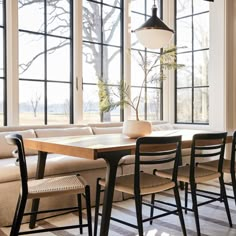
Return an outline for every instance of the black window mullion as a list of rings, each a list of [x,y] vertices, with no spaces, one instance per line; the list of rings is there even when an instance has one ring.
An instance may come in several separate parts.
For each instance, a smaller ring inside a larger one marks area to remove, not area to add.
[[[121,24],[120,23],[121,33],[120,37],[121,43],[121,47],[120,52],[121,50],[121,56],[120,58],[121,62],[120,66],[121,74],[120,83],[123,83],[124,81],[124,65],[123,67],[124,63],[124,32],[123,34],[124,30],[124,1],[122,0],[120,4],[121,4],[121,10],[120,14]],[[124,107],[120,106],[120,121],[124,121]],[[120,97],[120,99],[124,100],[123,99],[123,95],[121,92]]]
[[[4,75],[3,86],[3,125],[6,126],[7,126],[7,68],[6,57],[7,53],[6,42],[6,2],[7,1],[3,0],[3,27],[4,25],[3,32],[3,58],[4,62],[3,64],[4,68],[3,71]]]
[[[192,20],[191,24],[192,30],[191,29],[192,37],[192,123],[194,123],[194,22],[193,18],[194,8],[193,4],[194,6],[193,0],[191,0],[192,2],[192,13],[191,20]]]
[[[48,108],[47,91],[47,59],[47,27],[47,5],[46,0],[44,0],[44,61],[45,59],[44,64],[44,96],[45,94],[44,99],[44,117],[45,121],[44,121],[47,126],[48,120],[48,111],[47,106]]]
[[[74,42],[73,37],[74,39],[73,26],[74,25],[73,20],[73,2],[72,0],[70,3],[70,108],[69,106],[70,114],[70,121],[69,121],[72,125],[74,122],[74,108],[73,110],[74,104],[74,85],[73,81],[74,69],[74,65],[73,60],[74,56],[73,50],[74,46]]]

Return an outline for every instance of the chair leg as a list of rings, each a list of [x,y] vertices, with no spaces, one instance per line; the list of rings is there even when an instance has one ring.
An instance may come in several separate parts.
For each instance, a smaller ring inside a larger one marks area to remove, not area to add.
[[[232,226],[232,222],[229,208],[228,201],[226,194],[225,186],[224,183],[223,176],[221,176],[220,178],[219,176],[220,188],[222,192],[222,195],[225,206],[226,213],[228,218],[228,221],[231,228]]]
[[[188,208],[187,210],[188,204],[188,184],[186,181],[185,185],[185,189],[184,187],[185,193],[185,214],[187,214],[187,212]]]
[[[80,230],[80,234],[83,234],[83,228],[82,223],[83,225],[82,213],[82,209],[81,198],[81,194],[79,194],[77,195],[78,209],[79,218]]]
[[[234,195],[235,205],[236,203],[236,183],[235,172],[232,172],[231,175],[232,186]]]
[[[185,224],[184,220],[183,215],[181,204],[179,193],[177,183],[176,186],[174,188],[174,192],[176,204],[178,211],[178,213],[180,221],[183,234],[185,236],[187,235],[186,230]]]
[[[98,235],[97,234],[98,220],[99,209],[100,199],[100,197],[101,187],[99,183],[99,179],[97,179],[96,190],[96,195],[95,208],[94,223],[94,236]]]
[[[193,208],[195,219],[196,224],[197,234],[199,236],[201,235],[200,230],[199,216],[198,211],[197,201],[196,188],[196,184],[194,183],[190,183],[191,190],[192,202]]]
[[[92,236],[92,222],[91,207],[90,192],[90,188],[87,184],[87,186],[85,186],[85,193],[86,203],[87,217],[88,231],[88,235],[91,236]]]
[[[142,216],[142,196],[141,196],[137,194],[137,196],[135,193],[135,204],[136,210],[137,222],[139,235],[141,236],[143,235],[143,231]]]
[[[155,198],[155,194],[152,194],[151,197],[151,206],[152,204],[150,212],[150,217],[153,217],[154,211]],[[150,225],[152,225],[153,221],[154,220],[150,220]]]
[[[27,198],[27,197],[19,195],[19,196],[16,209],[14,217],[13,224],[11,229],[10,236],[14,236],[18,235],[23,217],[26,204]]]

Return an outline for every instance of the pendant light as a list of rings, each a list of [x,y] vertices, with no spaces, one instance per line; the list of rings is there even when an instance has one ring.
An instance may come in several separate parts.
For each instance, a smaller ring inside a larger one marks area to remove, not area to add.
[[[154,0],[154,4],[152,8],[152,14],[151,18],[146,21],[143,25],[134,31],[135,32],[139,42],[145,47],[151,49],[156,49],[161,48],[166,45],[168,44],[174,33],[174,31],[167,26],[162,20],[157,17],[157,8]]]

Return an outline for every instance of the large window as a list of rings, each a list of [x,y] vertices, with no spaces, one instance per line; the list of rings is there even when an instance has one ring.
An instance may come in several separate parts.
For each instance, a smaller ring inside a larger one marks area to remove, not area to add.
[[[184,64],[186,68],[177,71],[176,76],[176,123],[208,124],[209,119],[208,76],[209,46],[209,3],[204,1],[194,0],[176,0],[176,43],[178,47],[182,47],[179,51],[177,58],[178,63]]]
[[[73,122],[72,117],[72,68],[73,63],[72,58],[72,1],[65,0],[56,1],[42,0],[38,1],[24,0],[18,0],[19,18],[19,93],[20,115],[20,124],[45,124],[68,123]]]
[[[6,88],[5,65],[5,1],[0,1],[0,126],[4,126],[2,125],[6,124],[6,114],[5,110],[6,110],[5,96]]]
[[[160,55],[160,50],[152,51],[148,50],[141,45],[137,40],[136,36],[133,33],[131,36],[131,42],[132,46],[131,53],[131,93],[132,99],[136,105],[138,96],[139,98],[140,90],[142,93],[139,108],[139,118],[143,119],[154,120],[160,120],[162,117],[162,82],[159,78],[160,74],[160,69],[159,62],[157,59]],[[146,0],[146,1],[141,0],[131,1],[131,26],[132,30],[134,30],[141,26],[150,16],[153,3],[153,1]],[[161,12],[161,0],[156,1],[159,17]],[[132,110],[132,117],[135,118],[134,110]],[[142,86],[143,88],[141,91]]]
[[[122,113],[120,107],[110,112],[100,112],[98,81],[101,80],[104,84],[106,88],[106,92],[109,93],[118,86],[123,78],[123,0],[96,1],[88,0],[83,0],[83,121],[120,121],[122,118]],[[119,98],[120,95],[109,98],[114,101]]]

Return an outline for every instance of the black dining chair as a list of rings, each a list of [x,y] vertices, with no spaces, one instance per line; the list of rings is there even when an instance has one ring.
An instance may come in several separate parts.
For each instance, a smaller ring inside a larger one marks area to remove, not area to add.
[[[148,222],[152,223],[153,220],[171,214],[178,214],[183,234],[186,235],[186,231],[178,189],[177,180],[176,182],[177,176],[178,164],[180,156],[181,144],[181,136],[174,136],[170,137],[144,137],[138,138],[136,142],[135,161],[133,174],[125,175],[116,177],[116,181],[114,189],[117,191],[133,195],[135,202],[137,224],[133,224],[124,220],[111,217],[111,220],[115,220],[115,221],[138,229],[139,235],[143,235],[143,223]],[[164,213],[157,215],[148,217],[143,220],[142,211],[142,206],[145,205],[151,207],[153,213],[155,208],[160,209],[149,202],[143,200],[143,196],[155,193],[159,193],[173,188],[177,207],[173,210],[164,209]],[[174,168],[172,176],[172,179],[162,178],[146,172],[144,170],[145,166],[150,165],[162,164],[165,163],[172,164]],[[97,182],[95,214],[94,227],[94,235],[97,236],[98,216],[100,215],[99,211],[100,195],[102,191],[102,187],[105,188],[106,179],[98,179]]]
[[[231,182],[226,182],[225,178],[224,179],[224,181],[225,185],[229,185],[232,186],[233,194],[233,196],[227,195],[228,198],[230,198],[234,199],[236,205],[236,186],[235,167],[235,162],[236,144],[236,131],[234,131],[232,139],[231,148],[231,155],[229,159],[224,159],[223,162],[223,166],[222,171],[224,175],[222,176],[225,177],[225,175],[225,174],[229,174],[231,177]],[[215,160],[211,161],[203,163],[199,163],[199,167],[205,168],[213,171],[217,170],[218,166],[218,160]]]
[[[185,183],[185,211],[190,210],[194,212],[195,220],[196,224],[197,234],[199,236],[201,235],[200,228],[198,209],[198,207],[215,201],[223,201],[224,203],[227,216],[230,227],[232,227],[232,222],[225,188],[223,178],[222,170],[226,138],[228,133],[225,132],[221,133],[209,133],[195,134],[192,141],[190,165],[180,166],[178,169],[178,173],[177,180]],[[220,192],[217,196],[213,191],[210,196],[209,194],[210,192],[203,189],[199,189],[199,184],[201,184],[215,179],[219,180],[221,194]],[[218,158],[218,164],[216,170],[210,170],[200,167],[200,165],[197,165],[197,159],[199,162],[199,158],[206,161],[213,158]],[[166,170],[155,170],[155,174],[162,177],[171,178],[171,168]],[[192,209],[188,208],[188,186],[190,185],[191,194],[192,198]],[[205,202],[197,203],[197,195],[208,198]]]
[[[78,175],[64,176],[48,178],[33,180],[28,180],[27,167],[27,162],[25,156],[24,146],[22,136],[18,134],[11,134],[6,136],[6,139],[9,144],[17,146],[21,181],[21,187],[18,199],[18,201],[11,230],[10,236],[15,236],[25,234],[29,234],[60,230],[75,228],[80,228],[80,234],[84,233],[83,232],[83,227],[88,227],[88,235],[92,236],[91,208],[90,201],[90,187],[82,177]],[[79,224],[71,225],[67,226],[57,227],[46,229],[42,229],[27,231],[20,232],[21,223],[24,216],[33,214],[35,214],[31,212],[25,213],[25,209],[26,203],[28,199],[37,199],[47,197],[60,196],[58,195],[71,194],[77,195],[78,206],[69,208],[38,211],[37,214],[44,213],[49,213],[49,212],[78,210],[79,220]],[[83,224],[82,219],[82,212],[81,195],[85,198],[86,202],[87,214],[87,224]]]

